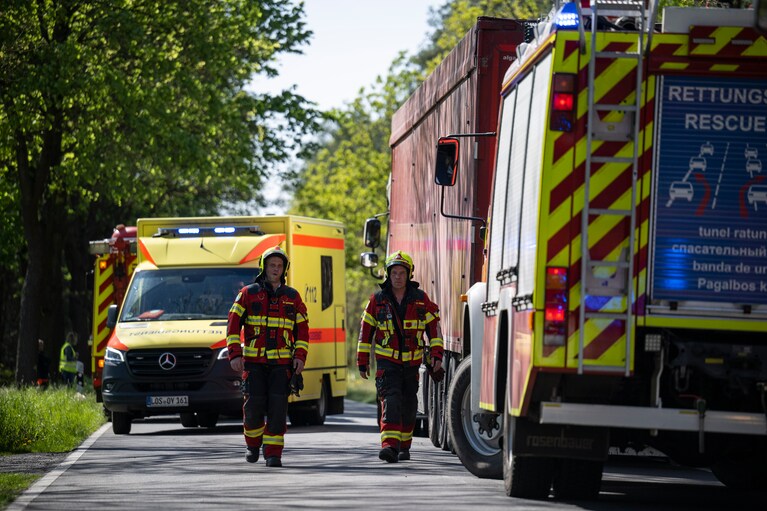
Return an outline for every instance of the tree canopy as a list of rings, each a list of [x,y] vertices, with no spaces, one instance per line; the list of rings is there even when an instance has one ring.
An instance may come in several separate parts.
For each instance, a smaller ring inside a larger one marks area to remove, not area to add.
[[[13,301],[3,300],[3,338],[17,335],[16,380],[20,383],[32,381],[36,341],[39,336],[61,337],[64,328],[75,328],[83,335],[88,329],[77,322],[88,314],[48,303],[47,294],[75,297],[84,291],[84,277],[87,270],[87,240],[107,237],[116,223],[134,221],[138,216],[215,214],[223,203],[248,200],[264,203],[260,193],[263,176],[277,163],[287,160],[298,148],[302,136],[314,130],[320,114],[290,90],[273,96],[248,93],[245,87],[255,74],[275,75],[278,54],[298,52],[311,36],[303,20],[303,5],[279,0],[118,0],[107,2],[83,0],[7,0],[0,18],[0,205],[3,215],[0,232],[4,254],[10,262],[0,277],[1,289],[16,294],[19,321],[15,328],[11,324]],[[43,333],[40,325],[56,325]]]

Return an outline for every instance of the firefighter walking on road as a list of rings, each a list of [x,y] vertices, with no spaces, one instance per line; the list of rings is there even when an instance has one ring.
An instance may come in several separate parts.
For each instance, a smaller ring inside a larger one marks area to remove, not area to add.
[[[417,412],[417,396],[420,366],[424,358],[424,351],[427,347],[433,374],[440,374],[443,354],[443,342],[439,322],[439,309],[412,278],[414,266],[411,257],[403,251],[397,251],[388,257],[385,264],[387,276],[379,292],[372,295],[363,313],[357,353],[357,363],[361,377],[366,380],[370,373],[370,354],[374,353],[376,365],[376,388],[381,407],[380,427],[382,448],[379,452],[379,458],[389,463],[393,463],[410,459],[410,450]],[[428,338],[428,346],[424,338],[424,332]]]
[[[243,412],[244,434],[247,448],[246,462],[257,463],[261,447],[268,467],[280,467],[284,443],[284,435],[287,429],[287,414],[290,380],[299,377],[304,367],[308,351],[308,322],[307,309],[298,291],[286,285],[286,273],[289,266],[288,255],[278,246],[265,251],[261,258],[261,272],[254,283],[242,288],[233,303],[228,316],[227,341],[230,364],[235,371],[243,373],[244,397]],[[245,330],[241,342],[241,330]]]

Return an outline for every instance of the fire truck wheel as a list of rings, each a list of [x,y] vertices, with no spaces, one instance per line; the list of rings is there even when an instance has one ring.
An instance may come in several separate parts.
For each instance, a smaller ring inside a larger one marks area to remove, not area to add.
[[[181,423],[183,427],[189,428],[193,428],[198,426],[198,420],[196,415],[192,412],[183,412],[179,414]]]
[[[197,412],[196,416],[198,425],[205,428],[211,428],[215,427],[218,421],[219,414],[215,412]]]
[[[131,424],[132,418],[130,414],[126,412],[112,412],[112,428],[114,434],[119,435],[129,434],[131,430]]]
[[[553,481],[553,491],[555,499],[564,500],[593,500],[597,498],[600,490],[603,468],[603,463],[599,461],[568,459],[561,459]]]
[[[511,450],[514,421],[520,419],[510,418],[509,414],[505,412],[503,431],[503,476],[505,492],[509,497],[535,499],[544,499],[548,497],[552,482],[552,478],[555,467],[555,460],[544,458],[515,456]]]
[[[448,434],[452,442],[452,446],[465,468],[478,477],[483,478],[502,479],[503,469],[502,451],[499,444],[500,430],[488,437],[486,433],[480,434],[477,423],[473,419],[471,412],[471,356],[464,359],[456,369],[453,379],[449,387],[447,406]]]

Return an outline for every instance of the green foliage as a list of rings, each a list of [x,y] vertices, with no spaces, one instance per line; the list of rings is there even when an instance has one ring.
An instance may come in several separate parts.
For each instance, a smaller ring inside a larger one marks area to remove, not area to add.
[[[0,473],[0,508],[4,508],[37,480],[40,476],[32,474],[16,473]]]
[[[269,169],[301,149],[304,136],[315,131],[320,115],[301,97],[288,90],[276,95],[254,94],[245,89],[254,75],[277,75],[275,63],[280,54],[299,52],[311,35],[303,23],[303,4],[278,0],[165,0],[131,0],[66,2],[6,0],[0,18],[0,248],[5,264],[0,274],[1,314],[4,353],[15,353],[6,338],[20,329],[18,381],[30,381],[35,351],[44,292],[64,295],[68,271],[77,290],[84,290],[84,271],[72,263],[87,258],[87,240],[106,238],[117,223],[133,223],[138,216],[214,215],[226,203],[248,200],[263,205],[262,182]],[[85,332],[82,309],[67,306],[64,299],[46,302],[46,317],[63,329],[71,323]],[[27,272],[23,286],[12,278]],[[47,332],[47,338],[62,337],[60,332]],[[66,310],[71,314],[70,322],[61,322]],[[16,318],[15,329],[6,324]]]
[[[105,422],[102,406],[96,402],[91,390],[87,395],[77,394],[74,389],[65,387],[52,387],[46,390],[41,390],[34,387],[26,387],[19,389],[12,387],[2,387],[0,391],[0,452],[22,453],[27,452],[66,452],[74,449]]]

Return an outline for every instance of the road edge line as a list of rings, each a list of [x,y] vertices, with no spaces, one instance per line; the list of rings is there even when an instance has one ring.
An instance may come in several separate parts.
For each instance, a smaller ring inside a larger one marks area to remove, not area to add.
[[[103,433],[108,430],[111,425],[108,422],[103,425],[72,452],[55,468],[46,474],[26,490],[15,500],[6,507],[6,511],[19,511],[23,510],[30,504],[72,465],[76,462]]]

